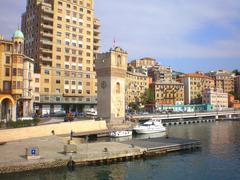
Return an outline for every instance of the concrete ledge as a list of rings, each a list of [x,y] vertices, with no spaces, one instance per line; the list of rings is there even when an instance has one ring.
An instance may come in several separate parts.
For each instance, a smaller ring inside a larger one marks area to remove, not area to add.
[[[85,132],[92,131],[107,130],[107,126],[105,121],[99,121],[89,120],[87,121],[66,122],[65,122],[57,124],[44,125],[24,128],[10,129],[0,130],[0,142],[6,142],[19,140],[24,139],[39,137],[51,136],[52,135],[52,131],[54,131],[55,135],[70,134],[71,130],[75,132]]]

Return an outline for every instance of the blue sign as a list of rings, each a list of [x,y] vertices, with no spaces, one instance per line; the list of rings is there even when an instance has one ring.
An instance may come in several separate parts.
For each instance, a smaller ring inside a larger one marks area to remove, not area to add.
[[[37,151],[34,147],[32,150],[31,148],[31,155],[34,156],[35,156]]]

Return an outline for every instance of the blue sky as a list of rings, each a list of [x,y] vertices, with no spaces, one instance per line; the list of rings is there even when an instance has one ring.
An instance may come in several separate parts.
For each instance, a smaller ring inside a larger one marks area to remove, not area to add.
[[[156,58],[161,64],[172,66],[175,70],[186,72],[203,71],[205,72],[214,69],[226,69],[231,70],[236,68],[240,69],[240,4],[239,0],[146,0],[95,0],[95,6],[96,14],[101,21],[101,25],[102,51],[107,51],[112,45],[115,36],[116,44],[128,51],[130,60],[143,57],[151,57]],[[9,38],[20,23],[21,15],[25,8],[26,0],[9,0],[5,1],[1,0],[0,13],[0,31],[5,37]]]

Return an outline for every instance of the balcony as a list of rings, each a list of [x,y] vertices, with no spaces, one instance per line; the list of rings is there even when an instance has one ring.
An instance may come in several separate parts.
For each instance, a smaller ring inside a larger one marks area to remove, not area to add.
[[[41,39],[40,42],[45,45],[53,45],[52,41],[43,39]]]
[[[40,55],[40,59],[43,61],[50,62],[52,62],[52,58],[51,57],[41,56]]]
[[[52,6],[50,4],[48,7],[44,6],[42,6],[42,11],[49,14],[54,14],[53,9],[52,11]]]
[[[51,49],[42,48],[39,50],[43,53],[50,54],[52,54],[52,50]]]
[[[42,31],[41,32],[40,35],[41,33],[42,37],[44,37],[53,38],[53,34],[51,33],[46,32]]]
[[[46,29],[50,30],[48,29],[53,30],[53,25],[47,24],[42,24],[42,26],[41,24],[42,28]]]
[[[53,22],[53,18],[48,16],[43,15],[41,18],[45,21],[48,22]]]
[[[94,41],[100,41],[100,37],[98,36],[94,36]]]

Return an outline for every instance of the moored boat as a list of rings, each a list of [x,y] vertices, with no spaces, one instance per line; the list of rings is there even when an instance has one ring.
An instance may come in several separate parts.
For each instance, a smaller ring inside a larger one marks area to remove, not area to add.
[[[110,132],[109,136],[110,134],[110,137],[115,137],[113,138],[117,137],[115,138],[119,137],[123,137],[132,136],[132,131],[126,130],[122,130],[124,131],[116,131]]]
[[[133,129],[136,133],[141,134],[156,133],[161,132],[165,132],[166,130],[166,129],[163,125],[160,119],[151,119],[151,120],[139,125],[138,125],[134,128]]]

